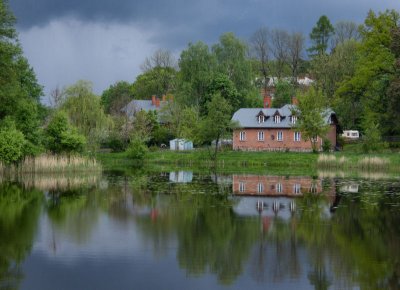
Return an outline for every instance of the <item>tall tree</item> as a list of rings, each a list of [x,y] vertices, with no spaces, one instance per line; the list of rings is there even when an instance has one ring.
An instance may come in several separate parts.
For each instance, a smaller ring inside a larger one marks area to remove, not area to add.
[[[181,53],[179,61],[179,92],[177,96],[178,100],[186,105],[193,106],[198,106],[202,103],[204,103],[204,99],[209,83],[216,71],[217,64],[215,55],[211,53],[209,48],[204,42],[198,42],[194,44],[189,43],[187,49],[183,50]]]
[[[271,50],[275,60],[275,74],[278,78],[278,79],[282,78],[284,74],[285,68],[289,54],[289,43],[290,37],[286,30],[274,29],[271,33]]]
[[[392,30],[398,28],[400,16],[395,10],[389,10],[382,13],[376,14],[370,10],[364,24],[361,28],[360,32],[362,36],[362,40],[357,50],[357,58],[354,75],[350,78],[342,83],[338,91],[338,95],[343,97],[350,96],[359,100],[361,106],[361,110],[360,114],[364,115],[368,114],[376,118],[372,122],[370,117],[367,119],[371,122],[361,122],[363,116],[358,116],[359,122],[357,124],[362,126],[364,131],[366,131],[369,123],[373,123],[379,127],[383,135],[388,135],[397,134],[392,122],[393,115],[388,114],[389,102],[388,88],[391,80],[395,74],[396,68],[395,64],[396,56],[390,48],[394,40]]]
[[[129,83],[124,81],[120,81],[111,86],[102,93],[101,98],[101,102],[104,107],[105,112],[114,115],[121,115],[121,109],[128,103],[133,99],[133,86]]]
[[[175,91],[177,71],[171,67],[155,67],[149,70],[138,76],[133,84],[133,91],[135,99],[149,99],[153,95],[159,96],[169,94]]]
[[[300,67],[302,61],[305,43],[305,39],[303,34],[301,33],[293,33],[289,35],[288,46],[288,56],[287,61],[291,71],[292,83],[297,86],[297,78],[299,73]]]
[[[222,35],[221,34],[219,42],[211,48],[217,59],[218,65],[218,71],[223,74],[227,75],[234,84],[239,94],[243,97],[253,88],[252,83],[253,79],[252,74],[251,64],[247,56],[248,52],[248,48],[246,44],[235,36],[233,33],[226,33]]]
[[[331,23],[327,16],[323,15],[319,18],[319,19],[316,24],[317,25],[313,27],[311,34],[310,32],[310,38],[313,45],[308,49],[309,53],[312,55],[316,55],[325,54],[328,47],[329,42],[334,33],[334,28]]]
[[[105,139],[108,136],[111,125],[111,120],[104,112],[100,102],[100,97],[94,94],[92,89],[92,85],[90,82],[81,80],[75,84],[68,87],[63,90],[64,100],[61,107],[67,113],[72,125],[76,127],[80,133],[84,135],[88,141],[89,149],[93,151],[97,149],[101,141]]]
[[[35,74],[33,70],[24,56],[18,40],[16,31],[14,27],[15,22],[15,18],[9,9],[7,1],[0,0],[0,105],[0,122],[5,118],[9,117],[14,119],[16,128],[21,131],[26,137],[28,146],[31,148],[28,153],[34,153],[36,145],[40,145],[39,130],[39,120],[40,98],[42,95],[42,88],[38,83]]]
[[[253,55],[257,61],[257,69],[260,74],[262,78],[262,82],[264,91],[267,91],[270,74],[270,69],[269,65],[270,55],[269,34],[269,30],[265,27],[261,27],[253,34],[250,40],[252,51],[251,49]]]
[[[334,28],[335,32],[332,38],[332,47],[334,48],[338,45],[344,43],[344,42],[352,39],[356,41],[358,41],[362,38],[359,32],[359,28],[360,28],[356,23],[349,21],[338,21],[340,22],[336,23]]]
[[[153,95],[157,95],[160,96],[165,94],[173,93],[175,89],[176,77],[177,72],[176,69],[176,62],[171,52],[166,50],[158,49],[151,57],[147,57],[141,67],[144,73],[138,76],[134,84],[133,88],[136,99],[145,99],[149,98]]]
[[[232,129],[233,125],[231,119],[231,114],[232,108],[228,101],[224,98],[217,92],[207,104],[207,108],[208,114],[202,119],[201,124],[200,130],[201,140],[205,143],[210,143],[215,140],[215,146],[212,153],[210,150],[211,158],[216,161],[217,157],[219,141]]]
[[[327,111],[327,102],[325,97],[315,88],[311,88],[310,90],[305,93],[298,96],[298,106],[294,109],[294,113],[299,116],[295,128],[301,131],[303,139],[311,142],[313,152],[318,152],[318,138],[325,138],[326,135],[329,129],[329,124],[325,122]]]

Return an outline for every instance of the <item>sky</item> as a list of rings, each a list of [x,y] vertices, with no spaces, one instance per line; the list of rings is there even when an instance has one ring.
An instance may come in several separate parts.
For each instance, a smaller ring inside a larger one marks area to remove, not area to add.
[[[92,81],[95,93],[100,94],[111,85],[120,80],[133,82],[138,74],[142,72],[140,68],[141,64],[158,49],[170,50],[178,59],[180,53],[190,43],[201,41],[211,45],[217,42],[220,35],[226,32],[232,32],[246,42],[256,30],[262,27],[285,29],[290,32],[301,32],[307,37],[320,16],[326,14],[333,24],[344,19],[362,24],[370,8],[376,12],[388,9],[394,9],[400,12],[400,0],[196,0],[94,0],[8,0],[11,9],[17,18],[17,28],[24,53],[34,70],[46,96],[57,87],[62,88],[70,85],[81,79]]]

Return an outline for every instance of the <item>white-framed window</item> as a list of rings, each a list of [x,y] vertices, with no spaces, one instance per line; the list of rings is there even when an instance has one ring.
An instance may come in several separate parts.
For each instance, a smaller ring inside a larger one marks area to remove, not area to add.
[[[296,124],[297,120],[297,116],[291,116],[291,122],[292,124]]]
[[[283,187],[282,189],[282,184],[281,183],[277,183],[276,186],[276,192],[278,193],[282,193]]]
[[[277,134],[277,141],[283,141],[283,132],[282,131],[278,131]]]
[[[279,115],[275,115],[274,118],[274,123],[280,123],[281,121],[281,116]]]
[[[293,190],[294,194],[300,194],[301,192],[301,184],[296,183],[295,185],[294,183]]]
[[[239,182],[239,192],[244,192],[245,190],[245,183],[243,182]]]
[[[311,138],[311,142],[315,143],[318,142],[318,136],[313,137]]]
[[[257,138],[258,136],[258,141],[264,141],[264,131],[260,131],[259,130],[258,134]]]
[[[241,131],[240,134],[240,141],[245,141],[246,139],[246,132],[245,131]]]
[[[301,139],[301,135],[299,131],[295,131],[297,132],[294,132],[294,141],[300,141]]]
[[[262,183],[258,183],[257,187],[258,193],[263,193],[264,191],[264,184]]]
[[[258,118],[258,123],[261,123],[265,121],[265,116],[263,115],[259,115]]]

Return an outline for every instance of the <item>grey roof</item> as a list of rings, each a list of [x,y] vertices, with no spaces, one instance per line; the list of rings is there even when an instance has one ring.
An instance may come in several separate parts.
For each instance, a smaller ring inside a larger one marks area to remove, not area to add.
[[[242,108],[235,112],[231,120],[238,122],[240,128],[291,128],[294,126],[291,122],[292,111],[297,108],[295,105],[286,105],[281,108]],[[332,110],[328,109],[325,114],[325,121],[330,124],[331,122],[331,115],[335,113]],[[281,123],[274,123],[274,116],[278,113],[281,117]],[[258,123],[258,116],[262,113],[265,117],[264,122]]]
[[[126,113],[128,117],[133,117],[136,112],[143,110],[147,112],[152,110],[154,111],[158,111],[165,105],[166,101],[160,101],[160,105],[161,106],[157,107],[154,105],[152,105],[152,100],[132,100],[132,101],[122,108],[122,111]]]

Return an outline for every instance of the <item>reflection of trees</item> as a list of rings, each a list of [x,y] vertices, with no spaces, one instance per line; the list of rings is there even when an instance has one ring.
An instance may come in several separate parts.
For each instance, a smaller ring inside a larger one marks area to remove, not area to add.
[[[33,190],[26,190],[16,184],[6,182],[0,185],[0,289],[17,289],[20,281],[23,275],[19,267],[20,264],[30,252],[37,226],[40,209],[41,200],[43,195],[41,192]]]
[[[179,242],[178,251],[178,259],[181,266],[186,269],[191,274],[198,274],[203,273],[207,270],[217,275],[219,280],[224,283],[230,283],[242,272],[244,260],[247,260],[250,251],[258,235],[258,226],[256,220],[241,219],[234,215],[228,200],[223,196],[198,195],[194,197],[192,202],[186,204],[186,208],[182,213],[178,227],[178,238]]]
[[[147,200],[153,210],[157,211],[155,215],[142,216],[138,221],[138,226],[153,243],[156,250],[160,250],[174,240],[174,236],[177,235],[178,258],[180,266],[192,275],[202,274],[208,271],[217,275],[220,282],[230,283],[242,272],[244,263],[257,236],[258,227],[256,220],[241,219],[232,212],[232,203],[225,194],[219,194],[220,190],[219,185],[210,182],[209,178],[196,179],[193,183],[181,184],[159,183],[153,182],[147,187],[147,191],[137,184],[133,187],[135,199],[143,201]],[[137,197],[140,193],[146,196]]]
[[[49,192],[50,199],[47,202],[47,210],[51,221],[56,230],[64,231],[71,236],[78,242],[83,242],[87,241],[94,226],[97,222],[100,210],[102,206],[101,202],[102,200],[99,196],[99,191],[95,189],[77,189],[75,190],[62,191],[56,190]]]

